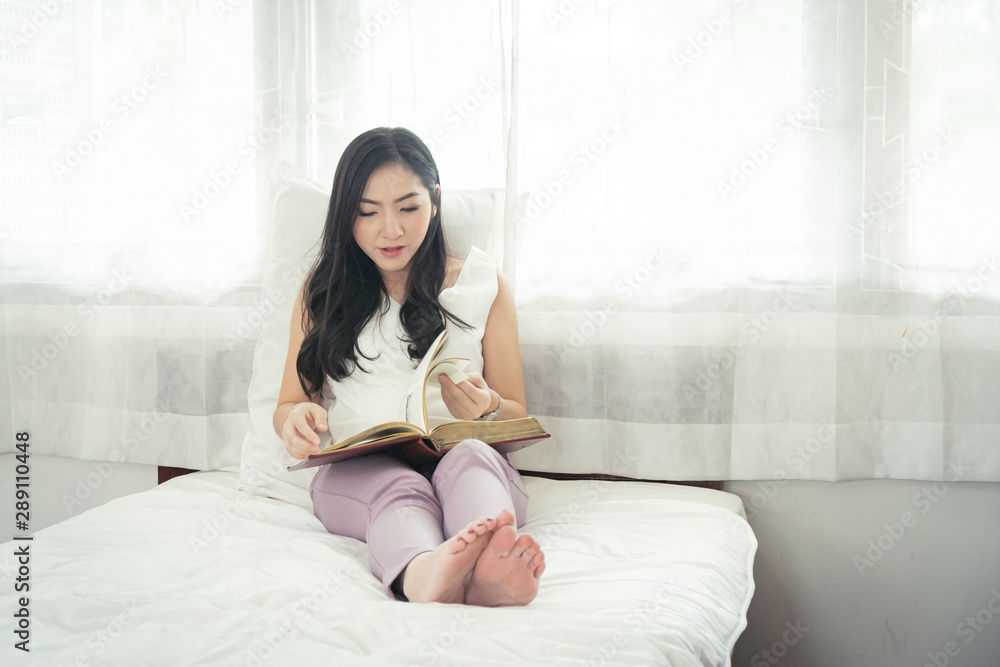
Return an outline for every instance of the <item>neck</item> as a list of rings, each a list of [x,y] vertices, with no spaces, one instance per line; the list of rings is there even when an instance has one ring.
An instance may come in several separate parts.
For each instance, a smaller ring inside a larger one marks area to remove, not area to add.
[[[385,273],[381,273],[384,286],[389,296],[395,300],[401,303],[405,301],[406,291],[406,284],[408,276],[408,272],[400,272]]]

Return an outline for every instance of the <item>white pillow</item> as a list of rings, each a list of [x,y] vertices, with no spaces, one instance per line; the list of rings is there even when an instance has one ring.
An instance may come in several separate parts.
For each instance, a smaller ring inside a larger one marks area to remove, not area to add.
[[[242,445],[240,490],[289,502],[312,509],[308,488],[317,468],[288,472],[286,468],[296,462],[287,452],[272,427],[287,352],[291,315],[295,297],[319,250],[319,241],[329,205],[330,188],[310,181],[284,160],[276,165],[271,178],[271,235],[263,278],[263,293],[260,311],[264,318],[255,352],[248,396],[250,424]],[[504,193],[503,189],[485,189],[474,191],[442,191],[442,213],[451,255],[464,258],[473,244],[497,258],[502,236]]]

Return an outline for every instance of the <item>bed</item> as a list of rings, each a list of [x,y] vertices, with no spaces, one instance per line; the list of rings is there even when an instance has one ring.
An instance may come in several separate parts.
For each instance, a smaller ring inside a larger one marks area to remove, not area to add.
[[[328,193],[281,162],[272,176],[272,235],[263,277],[264,318],[256,345],[248,397],[249,425],[242,440],[221,438],[220,447],[233,447],[238,464],[169,478],[150,491],[122,497],[38,532],[30,542],[7,542],[0,552],[0,634],[4,639],[0,664],[45,666],[314,665],[728,665],[736,639],[746,626],[746,614],[754,589],[752,567],[757,544],[738,497],[718,490],[652,482],[524,477],[530,497],[525,527],[545,550],[547,566],[537,598],[525,607],[489,609],[443,604],[410,604],[390,600],[368,568],[365,544],[327,533],[311,510],[308,489],[315,468],[291,472],[286,467],[295,462],[284,450],[271,425],[287,348],[291,309],[325,215]],[[503,219],[503,191],[450,192],[443,200],[452,251],[476,245],[491,252]],[[30,544],[30,654],[14,649],[20,593],[14,587],[20,564],[14,551]],[[560,446],[556,436],[534,447]]]
[[[14,541],[2,545],[3,665],[356,665],[729,665],[734,643],[746,625],[746,611],[754,590],[752,567],[756,543],[737,496],[708,489],[652,483],[524,478],[531,497],[525,529],[536,537],[546,553],[547,566],[537,598],[526,607],[490,609],[442,604],[408,604],[389,600],[369,570],[364,543],[327,533],[311,512],[297,504],[238,491],[239,471],[230,469],[179,476],[147,492],[121,498],[38,532],[31,543],[31,653],[13,650],[12,610],[17,602],[12,583],[17,566]]]

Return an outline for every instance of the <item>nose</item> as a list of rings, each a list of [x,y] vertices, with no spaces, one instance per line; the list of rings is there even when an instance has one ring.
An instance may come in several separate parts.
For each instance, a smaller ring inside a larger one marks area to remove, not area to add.
[[[403,230],[401,222],[395,213],[391,212],[385,217],[382,233],[385,238],[393,239],[397,238],[403,234]]]

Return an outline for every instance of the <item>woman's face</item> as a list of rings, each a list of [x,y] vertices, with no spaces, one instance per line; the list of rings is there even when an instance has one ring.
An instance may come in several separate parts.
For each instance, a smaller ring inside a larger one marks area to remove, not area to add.
[[[359,214],[354,223],[353,232],[355,240],[364,253],[375,263],[390,293],[405,283],[414,256],[423,242],[436,209],[431,203],[430,194],[413,171],[403,164],[388,164],[377,169],[370,176],[362,194]]]

